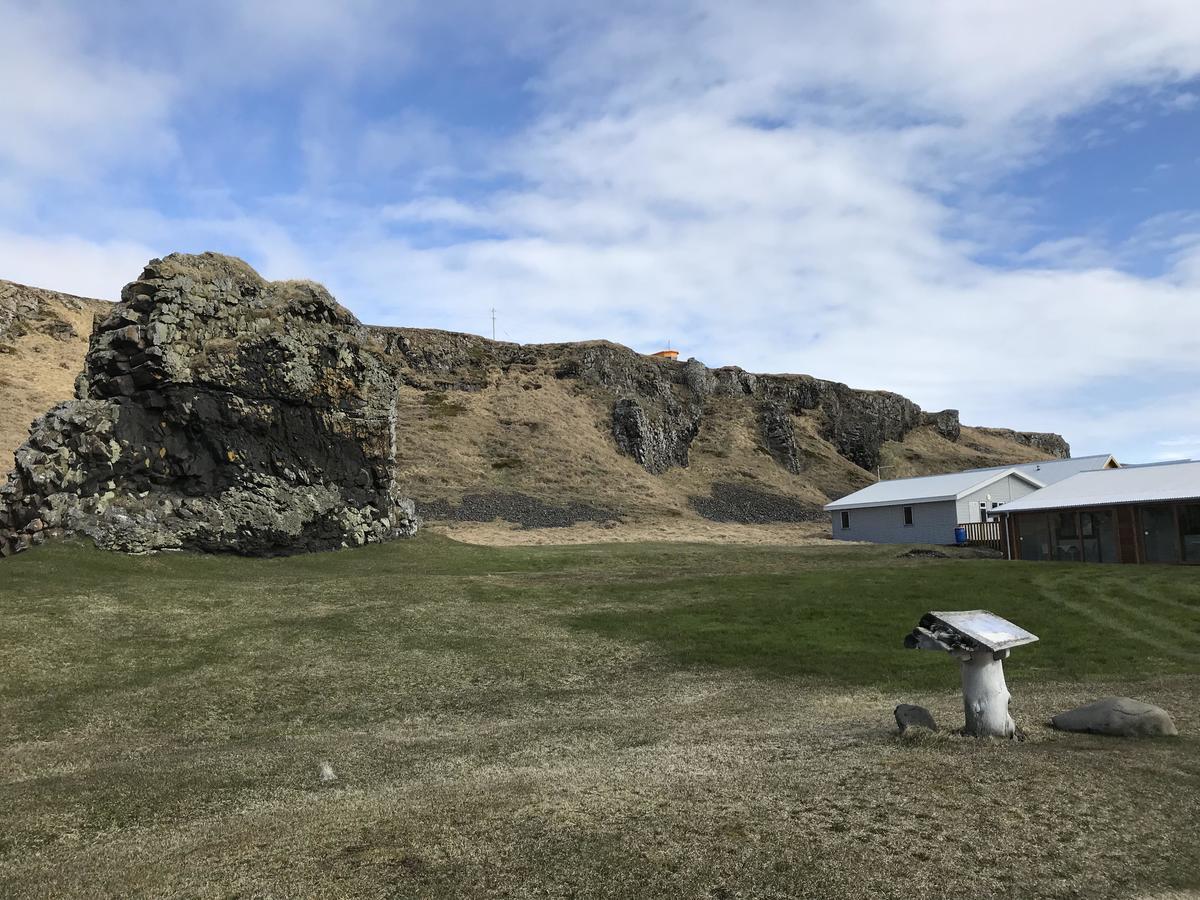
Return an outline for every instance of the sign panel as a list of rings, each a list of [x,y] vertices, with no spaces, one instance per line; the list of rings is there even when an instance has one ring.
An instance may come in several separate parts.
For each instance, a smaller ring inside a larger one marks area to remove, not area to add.
[[[1037,636],[995,614],[985,610],[970,610],[968,611],[933,611],[928,614],[933,618],[990,650],[997,651],[1038,641]]]

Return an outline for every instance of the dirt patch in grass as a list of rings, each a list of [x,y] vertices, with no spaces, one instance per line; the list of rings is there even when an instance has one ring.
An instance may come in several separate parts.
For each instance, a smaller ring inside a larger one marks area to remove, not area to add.
[[[753,525],[711,522],[691,513],[654,519],[638,519],[599,523],[587,522],[556,529],[525,528],[502,522],[475,523],[438,521],[428,525],[430,530],[469,544],[503,547],[514,546],[663,542],[728,545],[799,546],[823,545],[832,543],[827,525],[816,523]]]

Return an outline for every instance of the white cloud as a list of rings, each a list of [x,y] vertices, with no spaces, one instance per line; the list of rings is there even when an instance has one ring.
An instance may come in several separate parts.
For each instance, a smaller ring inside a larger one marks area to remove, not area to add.
[[[6,279],[33,286],[52,289],[81,296],[117,300],[122,286],[135,278],[148,260],[156,255],[151,248],[139,242],[119,239],[99,242],[75,236],[33,237],[0,230],[0,275]]]
[[[1157,218],[1124,245],[1112,246],[1088,234],[1048,234],[1029,252],[1017,252],[1037,207],[999,192],[995,179],[1055,152],[1069,139],[1092,145],[1104,137],[1063,132],[1063,120],[1103,100],[1146,90],[1183,115],[1190,101],[1180,85],[1200,74],[1200,9],[1192,3],[1148,0],[1135,4],[962,2],[829,4],[689,2],[602,5],[569,18],[555,5],[526,5],[511,18],[482,9],[470,17],[453,3],[433,16],[436,23],[458,16],[483,62],[513,52],[538,71],[526,85],[538,114],[515,135],[462,151],[473,139],[422,112],[356,106],[355,82],[392,77],[411,64],[434,24],[411,5],[346,7],[306,1],[291,15],[272,4],[237,4],[203,22],[191,5],[181,21],[197,26],[166,41],[189,90],[226,91],[328,74],[305,98],[307,186],[294,196],[222,198],[205,217],[114,209],[91,223],[141,246],[169,242],[156,250],[240,247],[267,275],[322,278],[365,320],[485,331],[488,308],[500,309],[502,332],[526,342],[608,337],[645,349],[670,337],[712,364],[738,363],[753,370],[798,371],[907,394],[927,407],[959,406],[968,422],[1065,431],[1078,445],[1110,449],[1098,428],[1189,433],[1171,403],[1148,402],[1098,414],[1106,399],[1094,384],[1134,376],[1168,386],[1200,383],[1200,240],[1192,217]],[[175,84],[160,61],[159,74],[144,77],[127,65],[100,58],[101,86],[132,81],[153,94],[130,127],[159,135]],[[68,240],[42,247],[120,284],[137,273],[99,271],[109,244]],[[482,169],[493,186],[440,190],[441,174]],[[1120,270],[1138,254],[1157,254],[1167,271],[1159,278],[1139,277]],[[25,113],[37,141],[52,143],[51,116]],[[95,123],[84,116],[74,128],[94,142]],[[983,249],[1009,262],[1004,266],[980,263]],[[0,194],[21,189],[0,173]],[[406,181],[408,190],[390,193],[387,179]],[[48,109],[72,105],[50,93]],[[150,21],[176,14],[160,6]]]
[[[91,182],[118,162],[147,166],[172,157],[176,149],[167,121],[175,85],[169,73],[150,72],[114,55],[95,55],[86,49],[85,27],[79,19],[52,9],[0,0],[0,117],[0,180],[6,172],[19,174],[26,180],[37,177],[69,182]]]

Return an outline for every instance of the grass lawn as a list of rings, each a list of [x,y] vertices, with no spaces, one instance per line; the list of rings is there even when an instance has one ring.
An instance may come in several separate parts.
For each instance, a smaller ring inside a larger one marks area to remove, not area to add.
[[[75,545],[51,545],[0,563],[0,896],[636,897],[1159,896],[1200,887],[1200,580],[1196,569],[897,558],[897,548],[848,546],[790,548],[647,544],[486,549],[427,534],[408,542],[276,561],[182,555],[130,558]],[[1041,636],[1006,662],[1014,715],[1030,736],[1021,744],[951,736],[898,739],[890,713],[896,702],[922,702],[948,727],[962,724],[956,664],[942,655],[902,650],[901,639],[927,609],[989,607]],[[1112,692],[1166,706],[1182,732],[1176,739],[1124,740],[1056,733],[1043,725],[1049,714]]]

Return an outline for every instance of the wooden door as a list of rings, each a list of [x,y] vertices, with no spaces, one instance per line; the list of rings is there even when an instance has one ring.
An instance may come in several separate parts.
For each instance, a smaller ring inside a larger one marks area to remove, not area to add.
[[[1134,507],[1124,506],[1116,509],[1117,532],[1120,562],[1125,563],[1139,563],[1137,525]]]

